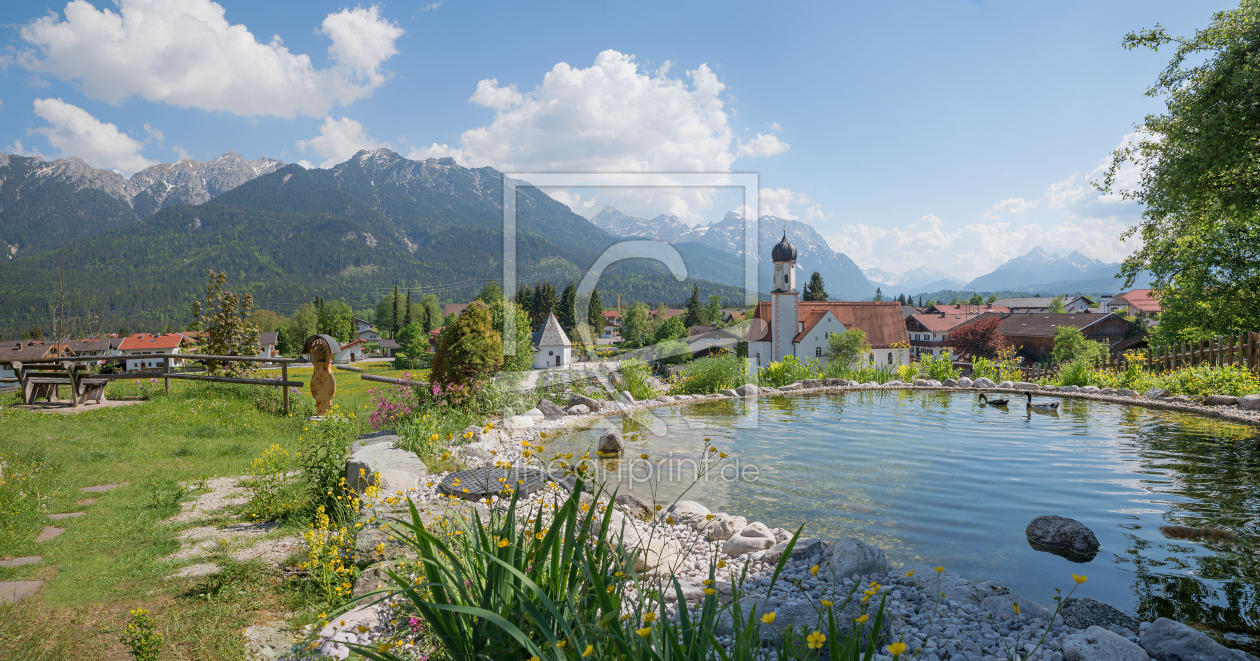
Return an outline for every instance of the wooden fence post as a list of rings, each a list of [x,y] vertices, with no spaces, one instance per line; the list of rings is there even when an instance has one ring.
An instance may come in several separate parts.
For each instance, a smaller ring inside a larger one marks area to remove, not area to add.
[[[171,360],[170,355],[164,356],[164,373],[168,375],[171,371]],[[165,385],[165,392],[169,394],[171,390],[171,385],[169,376],[164,377]]]
[[[1249,353],[1250,357],[1250,368],[1255,372],[1260,365],[1260,332],[1250,332],[1250,349]]]
[[[289,386],[282,386],[283,400],[284,410],[287,415],[290,411],[290,401]],[[281,363],[282,369],[282,380],[288,382],[288,362],[286,361]]]

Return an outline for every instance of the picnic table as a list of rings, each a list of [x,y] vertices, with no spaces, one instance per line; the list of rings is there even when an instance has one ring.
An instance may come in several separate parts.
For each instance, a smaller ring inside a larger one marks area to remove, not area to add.
[[[86,404],[87,400],[93,400],[100,405],[105,402],[104,390],[109,380],[89,377],[86,365],[65,361],[57,363],[42,362],[24,365],[21,361],[13,361],[11,365],[19,384],[24,404],[30,405],[41,399],[46,399],[49,403],[60,402],[60,387],[64,385],[70,387],[71,398],[75,407]]]

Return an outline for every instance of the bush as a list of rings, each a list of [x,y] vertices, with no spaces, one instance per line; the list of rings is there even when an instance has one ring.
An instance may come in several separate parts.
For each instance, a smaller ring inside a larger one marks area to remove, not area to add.
[[[272,444],[264,453],[253,461],[250,468],[250,478],[247,483],[251,491],[251,496],[245,507],[245,514],[251,519],[268,521],[282,518],[296,512],[300,503],[291,492],[289,481],[289,453],[276,444]]]
[[[838,377],[844,371],[857,367],[859,361],[870,352],[870,346],[866,340],[866,335],[862,329],[853,328],[841,333],[833,333],[828,337],[829,347],[827,351],[829,367],[833,365]]]
[[[500,333],[494,330],[491,314],[486,305],[479,301],[474,301],[451,323],[446,325],[441,334],[438,348],[433,357],[432,379],[440,383],[467,386],[481,382],[499,370],[504,360],[503,347]]]
[[[1090,363],[1085,360],[1077,359],[1064,364],[1059,371],[1059,385],[1067,385],[1085,386],[1091,384]]]
[[[392,368],[396,370],[422,370],[431,368],[434,356],[430,353],[426,353],[414,358],[397,355],[392,359]]]
[[[1105,355],[1107,351],[1107,347],[1104,343],[1087,340],[1079,328],[1061,325],[1055,328],[1055,342],[1051,357],[1054,362],[1062,365],[1074,360],[1084,360],[1091,362]]]
[[[744,384],[748,379],[745,359],[728,352],[721,353],[695,360],[682,371],[671,385],[668,394],[709,394],[719,392],[724,389],[731,389]]]
[[[345,463],[349,456],[349,448],[357,436],[358,428],[354,419],[340,412],[335,404],[334,409],[322,420],[308,423],[299,437],[300,450],[298,457],[305,491],[304,508],[309,512],[326,511],[335,516],[340,512],[337,507],[337,497],[341,495],[344,478]]]
[[[941,358],[934,358],[928,354],[921,356],[919,367],[920,378],[942,381],[946,379],[956,379],[959,375],[957,369],[953,366],[951,357],[948,351],[943,351]]]
[[[800,360],[795,356],[785,356],[782,361],[769,363],[761,368],[757,374],[757,384],[768,387],[780,387],[800,380],[817,378],[821,376],[817,360],[812,359]]]
[[[650,368],[639,360],[627,360],[620,363],[620,370],[621,378],[618,385],[622,389],[629,392],[637,400],[645,400],[652,399],[656,394],[650,383]]]

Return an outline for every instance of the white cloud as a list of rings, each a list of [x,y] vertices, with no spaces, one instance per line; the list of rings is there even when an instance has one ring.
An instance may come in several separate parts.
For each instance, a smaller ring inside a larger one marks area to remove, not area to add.
[[[296,163],[306,169],[313,169],[314,165],[310,161],[303,159],[300,160]]]
[[[184,148],[180,145],[176,145],[172,147],[172,151],[176,152],[178,159],[181,160],[189,159],[194,160],[191,154]]]
[[[118,130],[114,124],[101,122],[83,109],[57,99],[36,99],[33,104],[36,115],[47,122],[48,126],[31,130],[32,133],[44,135],[52,146],[63,157],[78,156],[94,167],[115,170],[127,176],[156,163],[141,156],[139,152],[143,150],[143,144]]]
[[[772,156],[784,153],[790,149],[790,144],[781,142],[775,134],[759,134],[747,143],[742,143],[737,151],[740,155],[755,158]]]
[[[466,167],[470,165],[468,155],[462,149],[455,147],[451,147],[446,144],[439,144],[435,142],[428,146],[412,147],[405,157],[412,160],[426,160],[432,158],[440,158],[449,157],[454,158],[459,165]]]
[[[15,140],[13,144],[4,147],[3,150],[6,153],[23,156],[32,157],[37,157],[46,160],[52,160],[51,158],[41,153],[35,149],[29,149],[24,146],[21,140]]]
[[[148,133],[151,139],[155,141],[158,145],[162,145],[164,142],[164,135],[161,130],[151,126],[149,123],[144,123],[143,127],[147,134]]]
[[[77,82],[87,95],[116,105],[132,95],[166,104],[252,116],[269,115],[291,118],[299,114],[322,116],[335,104],[347,105],[370,94],[390,77],[380,66],[397,52],[395,45],[404,30],[380,16],[379,7],[358,7],[327,15],[317,32],[330,39],[327,68],[316,68],[307,54],[290,53],[278,35],[263,44],[244,25],[228,23],[223,6],[209,0],[117,0],[117,11],[96,8],[85,0],[73,0],[65,6],[63,21],[54,12],[20,27],[20,37],[31,47],[19,54],[18,61],[29,70]]]
[[[761,215],[767,215],[792,220],[799,220],[798,216],[792,213],[791,206],[798,204],[808,204],[812,201],[804,194],[796,193],[787,188],[770,189],[762,188],[759,192],[759,206]]]
[[[320,129],[320,135],[310,139],[296,141],[296,145],[303,154],[308,148],[327,159],[319,167],[329,168],[348,159],[362,149],[374,150],[384,147],[390,147],[389,143],[378,142],[368,135],[360,122],[346,117],[336,120],[327,115]]]
[[[481,80],[468,101],[496,111],[490,124],[463,132],[458,148],[436,144],[420,150],[429,155],[449,155],[469,164],[488,165],[507,172],[549,171],[634,173],[703,172],[728,172],[738,156],[768,156],[788,148],[773,135],[760,135],[745,145],[736,145],[722,97],[725,86],[705,63],[681,76],[671,76],[672,63],[667,62],[654,70],[641,69],[633,56],[610,50],[599,53],[590,67],[579,68],[563,62],[556,64],[534,90],[522,92],[515,84],[502,84],[495,78]],[[715,190],[681,187],[668,189],[601,190],[602,199],[633,215],[653,216],[662,213],[679,216],[684,222],[696,223],[713,204]]]

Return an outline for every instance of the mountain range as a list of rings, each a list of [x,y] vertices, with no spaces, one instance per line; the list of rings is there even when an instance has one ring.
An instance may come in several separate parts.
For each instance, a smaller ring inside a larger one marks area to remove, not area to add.
[[[954,278],[939,270],[922,266],[897,274],[892,273],[878,268],[863,269],[863,273],[877,286],[881,288],[885,294],[895,291],[896,293],[915,292],[938,289],[955,289],[964,285],[965,281]]]
[[[75,298],[99,314],[107,328],[123,322],[133,329],[188,323],[191,301],[199,296],[208,270],[227,271],[231,290],[253,292],[257,306],[287,313],[316,296],[344,299],[357,309],[370,307],[394,285],[437,294],[445,300],[464,300],[502,273],[502,174],[491,168],[463,168],[450,158],[413,161],[385,149],[361,152],[329,169],[309,169],[268,159],[247,161],[232,153],[208,163],[189,161],[151,168],[127,179],[72,158],[52,161],[8,155],[0,166],[0,237],[6,242],[8,258],[0,263],[0,332],[6,335],[48,322],[50,298],[64,263]],[[517,269],[522,282],[575,280],[616,239],[538,189],[524,186],[517,191]],[[621,263],[607,269],[598,286],[628,299],[679,306],[695,285],[732,303],[743,300],[743,289],[693,278],[679,284],[657,263]]]
[[[1035,247],[1026,254],[1012,258],[989,273],[976,278],[961,289],[980,291],[1015,290],[1033,291],[1103,293],[1119,293],[1124,282],[1116,277],[1120,268],[1120,263],[1107,263],[1087,257],[1076,250],[1064,257],[1050,253],[1039,247]],[[1149,278],[1144,277],[1135,282],[1135,287],[1149,287]]]
[[[723,219],[706,226],[688,226],[673,216],[658,216],[650,220],[626,215],[609,205],[590,218],[592,223],[613,235],[663,241],[673,244],[683,256],[689,268],[703,256],[713,270],[704,270],[700,277],[732,285],[742,285],[744,221],[741,214],[734,211],[728,212]],[[769,258],[772,247],[786,235],[798,252],[798,264],[802,272],[800,286],[817,270],[823,278],[826,290],[832,300],[869,300],[876,288],[849,257],[832,249],[821,235],[808,224],[767,215],[758,219],[758,247],[757,251],[760,291],[769,291],[773,265]]]

